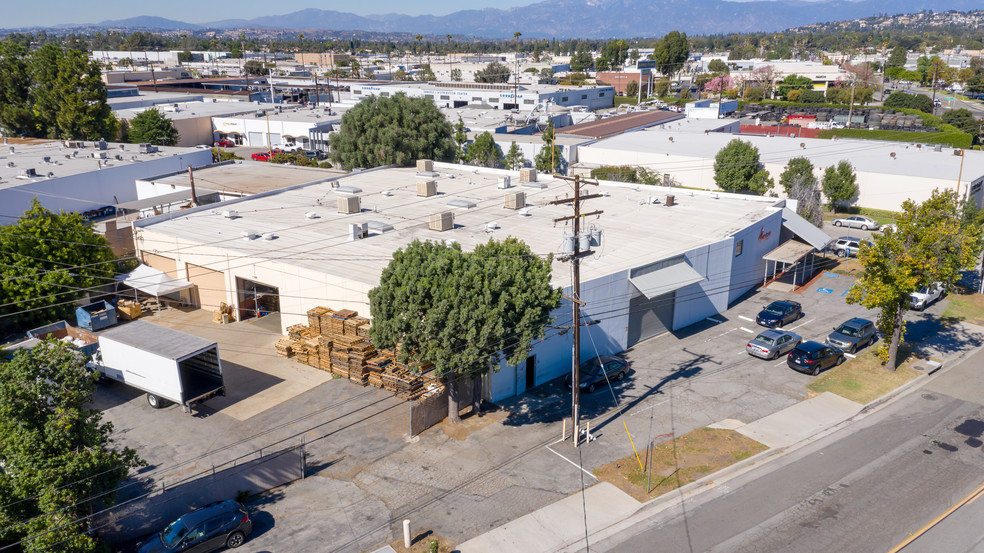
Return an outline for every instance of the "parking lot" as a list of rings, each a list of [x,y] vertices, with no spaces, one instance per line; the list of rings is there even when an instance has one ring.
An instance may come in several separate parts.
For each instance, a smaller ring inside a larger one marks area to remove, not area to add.
[[[121,445],[133,446],[150,465],[140,474],[150,482],[173,481],[261,449],[307,440],[308,478],[261,496],[251,503],[257,526],[256,535],[242,547],[244,551],[369,551],[393,539],[403,518],[457,543],[565,497],[596,481],[589,471],[633,452],[626,428],[638,449],[728,418],[748,423],[804,400],[812,377],[786,368],[784,359],[766,361],[746,354],[745,343],[763,329],[754,323],[755,314],[772,300],[789,299],[802,303],[804,316],[785,328],[809,340],[822,340],[832,328],[852,316],[874,319],[874,314],[843,300],[854,279],[826,272],[799,293],[759,290],[751,292],[731,309],[691,327],[642,342],[625,353],[632,366],[627,380],[582,396],[584,420],[590,421],[594,441],[578,450],[560,440],[562,420],[570,415],[570,393],[560,378],[506,401],[465,436],[449,435],[440,426],[414,438],[409,438],[409,405],[382,390],[362,387],[273,354],[280,327],[269,322],[216,325],[199,313],[170,312],[151,320],[217,339],[228,373],[229,397],[211,400],[193,416],[173,407],[155,412],[138,393],[113,383],[99,386],[97,405],[115,426],[114,436]],[[913,320],[931,319],[944,308],[943,301]]]

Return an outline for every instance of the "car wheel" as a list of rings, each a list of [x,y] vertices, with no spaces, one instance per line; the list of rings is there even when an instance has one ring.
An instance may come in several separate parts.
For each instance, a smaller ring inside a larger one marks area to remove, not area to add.
[[[817,365],[812,368],[811,374],[812,376],[816,376],[819,374],[820,370],[820,365],[818,362]]]
[[[591,383],[586,389],[587,392],[589,393],[593,393],[596,389],[596,387],[594,383]]]
[[[236,531],[229,535],[226,542],[226,547],[232,549],[240,547],[245,541],[245,536],[241,531]]]
[[[619,372],[616,376],[616,381],[620,381],[624,380],[625,376],[625,372]]]
[[[837,256],[842,258],[846,257],[846,250],[838,250],[836,253]]]
[[[833,224],[833,226],[838,227],[842,226],[842,223],[839,221],[834,221]]]
[[[838,366],[842,364],[845,360],[846,359],[844,355],[840,355],[837,360],[835,366]]]
[[[866,231],[868,230],[868,226],[866,225],[861,225],[860,229],[864,231]]]

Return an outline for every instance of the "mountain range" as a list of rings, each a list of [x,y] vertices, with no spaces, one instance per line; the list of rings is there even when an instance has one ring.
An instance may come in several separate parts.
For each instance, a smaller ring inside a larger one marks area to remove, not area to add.
[[[888,5],[882,0],[830,0],[810,1],[786,0],[737,2],[721,0],[545,0],[528,6],[504,9],[463,10],[440,16],[390,14],[361,16],[356,14],[310,8],[286,14],[194,24],[158,17],[144,16],[103,22],[85,27],[124,29],[182,30],[277,29],[300,31],[327,31],[408,32],[442,37],[446,34],[490,38],[511,38],[517,30],[526,38],[592,38],[597,39],[660,36],[674,29],[695,35],[735,32],[772,32],[815,23],[854,19],[884,14]],[[891,14],[954,10],[967,11],[981,8],[977,0],[895,0],[891,5]],[[76,24],[58,26],[62,28],[83,27]]]

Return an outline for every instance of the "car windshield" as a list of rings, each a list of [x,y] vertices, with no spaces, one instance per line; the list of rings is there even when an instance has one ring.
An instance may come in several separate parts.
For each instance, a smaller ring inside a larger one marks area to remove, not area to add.
[[[774,345],[776,341],[776,338],[771,337],[761,334],[755,338],[755,342],[756,341],[769,345]]]
[[[785,313],[785,307],[781,305],[775,304],[771,304],[765,308],[765,312],[775,315],[781,315]]]
[[[180,518],[169,525],[162,531],[161,536],[165,546],[170,549],[176,546],[187,533],[189,529]]]
[[[836,332],[843,335],[851,337],[855,337],[859,336],[859,332],[857,328],[845,325],[842,325],[836,329]]]
[[[593,376],[599,373],[601,369],[601,365],[598,359],[596,358],[582,364],[580,368],[580,373],[585,376]]]

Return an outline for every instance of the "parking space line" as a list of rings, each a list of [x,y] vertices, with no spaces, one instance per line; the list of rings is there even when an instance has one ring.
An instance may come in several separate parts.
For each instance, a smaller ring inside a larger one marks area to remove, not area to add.
[[[745,321],[754,322],[754,320],[748,317],[743,316],[739,315],[738,318],[745,320]]]
[[[551,448],[547,444],[546,448],[577,468],[589,476],[590,476],[596,480],[600,480],[590,472],[584,469],[576,463],[575,463],[563,455],[557,452]]]
[[[844,354],[845,356],[853,359],[857,356],[846,352],[844,352]]]
[[[790,329],[789,328],[790,331],[795,330],[804,326],[814,321],[816,319],[812,319],[810,320],[805,322],[797,326]]]
[[[747,350],[740,351],[738,355],[746,355],[748,353]]]
[[[777,364],[773,366],[776,367],[786,364],[786,361],[782,361],[784,362],[777,363]]]
[[[744,327],[740,327],[740,329],[746,332],[754,334],[754,331],[746,328]]]

